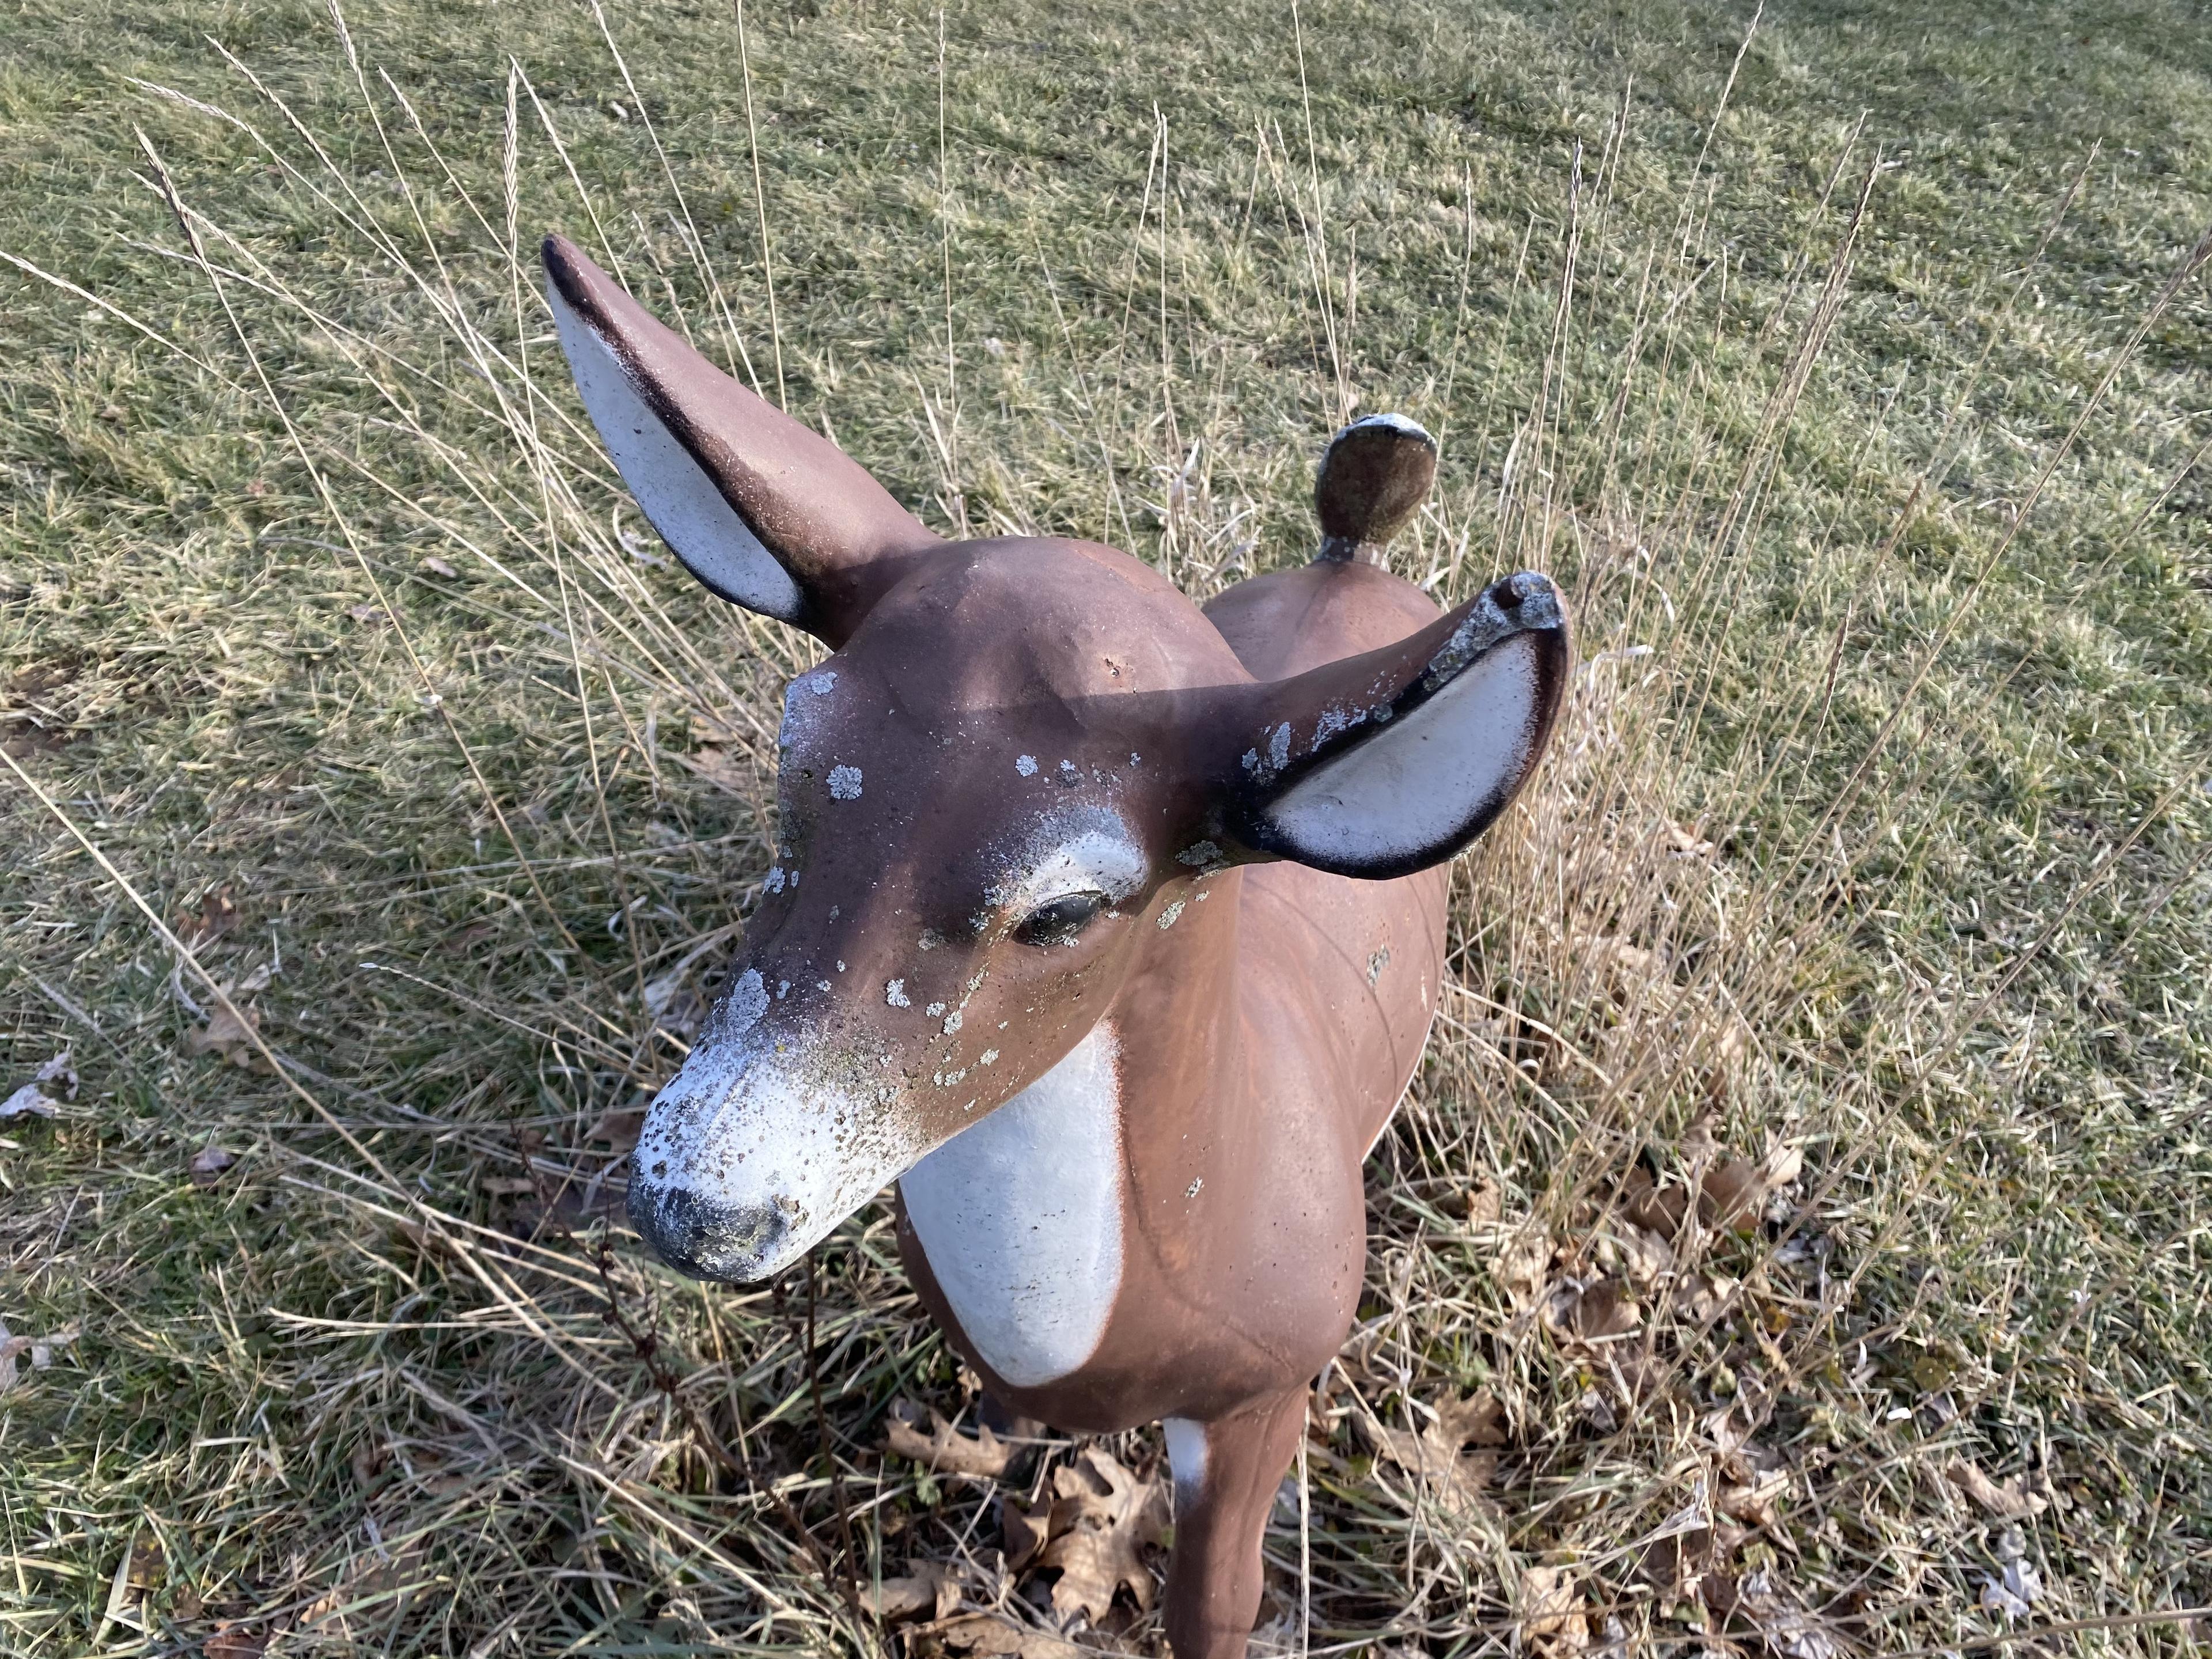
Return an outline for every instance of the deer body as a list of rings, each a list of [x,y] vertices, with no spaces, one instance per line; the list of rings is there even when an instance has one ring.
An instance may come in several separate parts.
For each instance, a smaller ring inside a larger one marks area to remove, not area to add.
[[[901,1182],[900,1249],[926,1305],[1000,1400],[1024,1415],[1077,1431],[1167,1421],[1180,1537],[1169,1590],[1170,1632],[1177,1655],[1241,1654],[1261,1597],[1260,1539],[1304,1412],[1306,1386],[1337,1351],[1353,1318],[1366,1251],[1362,1164],[1417,1066],[1439,991],[1444,936],[1445,874],[1434,868],[1388,882],[1362,882],[1282,863],[1222,871],[1180,901],[1084,1044],[998,1114],[930,1154]],[[1275,678],[1397,640],[1437,613],[1419,590],[1370,565],[1342,562],[1254,580],[1225,594],[1209,612],[1255,678]]]
[[[1364,1201],[1358,1167],[1418,1064],[1441,976],[1444,880],[1436,870],[1389,882],[1358,882],[1280,862],[1228,869],[1158,897],[1139,933],[1143,950],[1093,1031],[1111,1036],[1078,1050],[994,1118],[932,1153],[902,1182],[901,1249],[927,1304],[1006,1404],[1055,1425],[1103,1431],[1171,1416],[1201,1419],[1311,1377],[1336,1350],[1356,1300],[1364,1253]],[[1340,564],[1258,580],[1218,601],[1240,659],[1275,677],[1398,639],[1437,611],[1419,590],[1371,566]],[[1080,1136],[1082,1160],[1012,1159],[1024,1118],[1053,1110],[1061,1143]],[[1027,1297],[1062,1315],[1042,1344],[996,1340],[1008,1303]],[[1063,1227],[1019,1251],[1042,1218],[1080,1217],[1081,1236]],[[1270,585],[1303,601],[1267,603]],[[995,1270],[981,1274],[966,1263],[980,1253]],[[1115,1050],[1110,1075],[1091,1049]],[[1071,1353],[1073,1329],[1092,1340]]]
[[[549,297],[587,409],[646,513],[689,568],[718,594],[815,631],[835,653],[791,685],[781,736],[777,854],[725,997],[652,1110],[633,1160],[629,1208],[642,1235],[672,1265],[707,1279],[770,1278],[889,1182],[899,1182],[899,1246],[925,1304],[1004,1405],[1067,1430],[1102,1431],[1163,1421],[1176,1492],[1166,1626],[1178,1659],[1237,1659],[1258,1611],[1261,1532],[1304,1421],[1306,1389],[1349,1329],[1365,1258],[1362,1163],[1417,1066],[1442,976],[1446,860],[1510,802],[1547,739],[1567,657],[1565,617],[1541,577],[1513,576],[1448,616],[1370,557],[1426,493],[1435,447],[1410,422],[1376,416],[1340,434],[1323,466],[1321,559],[1229,590],[1203,614],[1156,572],[1111,548],[1049,538],[943,543],[839,452],[720,374],[572,248],[548,241]]]

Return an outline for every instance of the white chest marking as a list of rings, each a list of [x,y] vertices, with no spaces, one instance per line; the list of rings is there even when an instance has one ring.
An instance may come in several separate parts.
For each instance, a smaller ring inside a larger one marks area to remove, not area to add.
[[[1058,1065],[1012,1100],[922,1159],[901,1179],[902,1201],[931,1269],[962,1329],[988,1364],[1013,1387],[1035,1387],[1071,1374],[1094,1353],[1112,1310],[1121,1274],[1123,1177],[1116,1040],[1103,1021]]]

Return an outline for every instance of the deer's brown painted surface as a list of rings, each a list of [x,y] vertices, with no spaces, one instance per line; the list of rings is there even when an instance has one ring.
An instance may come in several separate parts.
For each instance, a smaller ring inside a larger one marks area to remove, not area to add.
[[[672,1265],[705,1278],[751,1281],[775,1274],[890,1182],[899,1183],[901,1253],[930,1312],[1007,1407],[1071,1431],[1165,1423],[1177,1494],[1166,1627],[1179,1659],[1234,1659],[1259,1607],[1261,1530],[1303,1423],[1307,1389],[1350,1327],[1364,1263],[1362,1162],[1415,1070],[1440,989],[1447,861],[1509,805],[1547,740],[1569,659],[1565,618],[1547,580],[1513,575],[1449,615],[1380,565],[1381,545],[1416,512],[1434,474],[1434,443],[1409,420],[1374,416],[1337,435],[1316,483],[1322,554],[1312,565],[1243,582],[1201,611],[1155,571],[1112,548],[1051,538],[945,543],[920,525],[849,458],[715,370],[567,242],[547,242],[548,295],[586,408],[645,512],[688,568],[719,595],[815,632],[834,653],[790,687],[781,737],[777,856],[721,1003],[653,1108],[634,1159],[629,1207],[644,1237]]]

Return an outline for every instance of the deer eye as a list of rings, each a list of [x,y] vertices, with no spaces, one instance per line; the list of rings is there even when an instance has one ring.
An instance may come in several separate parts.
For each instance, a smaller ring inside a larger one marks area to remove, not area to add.
[[[1015,930],[1015,937],[1028,945],[1048,945],[1072,943],[1084,927],[1109,903],[1103,892],[1085,891],[1064,896],[1043,905],[1029,914]]]

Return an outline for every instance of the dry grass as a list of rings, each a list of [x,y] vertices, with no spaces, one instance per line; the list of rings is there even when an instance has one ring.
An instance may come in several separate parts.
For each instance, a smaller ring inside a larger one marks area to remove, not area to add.
[[[950,17],[869,2],[749,14],[744,58],[722,16],[439,17],[398,5],[331,23],[248,6],[206,19],[235,59],[146,20],[57,18],[0,76],[11,164],[11,500],[0,603],[8,1090],[67,1045],[82,1084],[54,1113],[0,1124],[9,1328],[52,1341],[0,1397],[0,1632],[21,1652],[930,1650],[946,1633],[866,1611],[877,1582],[949,1564],[963,1602],[1042,1626],[1047,1571],[1006,1567],[1000,1504],[1044,1492],[1071,1446],[1024,1448],[1002,1480],[932,1474],[882,1451],[894,1399],[966,1413],[972,1395],[903,1285],[878,1203],[769,1291],[704,1291],[659,1271],[610,1219],[638,1108],[673,1065],[768,861],[774,698],[812,646],[688,587],[618,492],[570,394],[528,266],[540,230],[568,228],[732,365],[839,438],[942,528],[1042,527],[1111,538],[1203,592],[1307,552],[1310,458],[1348,409],[1405,408],[1444,434],[1444,479],[1400,563],[1448,600],[1517,565],[1551,568],[1576,595],[1583,665],[1543,781],[1458,872],[1450,991],[1417,1085],[1371,1164],[1369,1291],[1277,1518],[1261,1650],[1874,1652],[2191,1651],[2212,1581],[2205,1239],[2212,549],[2200,456],[2212,325],[2201,260],[2212,128],[2203,19],[2146,9],[2048,65],[2065,17],[1716,23],[1666,8],[1464,21],[1419,8],[1187,8],[1172,40],[1143,12],[1018,5]],[[1081,1645],[1149,1650],[1156,1627],[1128,1606]],[[1109,1449],[1142,1474],[1158,1456],[1144,1431]]]

